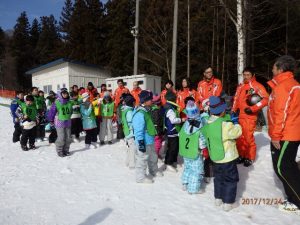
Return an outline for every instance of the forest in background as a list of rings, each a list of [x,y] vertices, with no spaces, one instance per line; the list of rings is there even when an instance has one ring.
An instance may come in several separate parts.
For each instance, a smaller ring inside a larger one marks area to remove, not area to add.
[[[91,64],[95,64],[110,70],[114,76],[132,75],[133,71],[134,49],[134,38],[130,32],[135,23],[135,0],[110,0],[104,4],[98,0],[66,0],[59,19],[49,14],[29,22],[26,12],[21,12],[12,31],[3,31],[0,26],[0,83],[4,89],[15,89],[28,88],[31,84],[31,77],[25,74],[27,70],[60,58],[68,58]],[[203,69],[210,64],[214,68],[216,76],[223,81],[224,89],[228,94],[233,94],[237,84],[237,33],[235,25],[232,21],[236,18],[236,8],[237,0],[179,0],[178,33],[177,62],[177,84],[179,88],[181,78],[186,77],[189,69],[192,84],[196,85],[202,77]],[[262,83],[271,78],[274,59],[288,53],[300,61],[300,0],[243,0],[245,43],[245,55],[246,65],[255,67],[258,78]],[[174,0],[140,0],[139,55],[138,73],[161,76],[163,82],[170,78],[171,74]],[[190,46],[190,59],[189,64],[187,59],[188,46]],[[190,30],[188,30],[188,21],[190,21]]]

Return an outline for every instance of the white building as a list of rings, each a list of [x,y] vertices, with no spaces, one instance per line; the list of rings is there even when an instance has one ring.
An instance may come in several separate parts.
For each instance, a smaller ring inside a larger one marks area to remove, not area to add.
[[[131,91],[133,88],[133,82],[136,81],[138,82],[141,89],[146,90],[150,90],[154,93],[160,93],[161,91],[161,77],[157,76],[143,74],[141,75],[137,75],[125,76],[109,78],[106,79],[107,89],[111,91],[112,91],[116,90],[118,86],[117,84],[117,80],[119,79],[123,79],[124,82],[126,87]]]
[[[69,88],[74,85],[78,85],[80,87],[87,87],[88,82],[92,82],[95,87],[100,87],[101,83],[105,83],[105,79],[111,77],[110,72],[98,66],[86,64],[81,62],[62,58],[57,60],[30,70],[25,73],[32,76],[32,86],[37,87],[42,90],[47,94],[52,90],[55,92],[60,89],[64,87]]]

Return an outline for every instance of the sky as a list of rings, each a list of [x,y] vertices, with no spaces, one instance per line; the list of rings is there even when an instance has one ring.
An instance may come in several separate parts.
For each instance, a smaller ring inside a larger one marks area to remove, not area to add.
[[[12,29],[16,23],[17,18],[20,16],[21,12],[26,11],[30,24],[34,18],[38,18],[38,19],[42,16],[48,16],[52,14],[55,16],[56,20],[59,20],[62,8],[64,5],[64,0],[0,0],[0,26],[3,30]],[[106,2],[107,0],[101,1]]]

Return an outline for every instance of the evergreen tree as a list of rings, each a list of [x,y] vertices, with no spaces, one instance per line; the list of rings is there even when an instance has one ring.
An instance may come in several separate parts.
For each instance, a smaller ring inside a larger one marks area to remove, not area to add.
[[[37,45],[35,51],[38,56],[39,62],[41,64],[48,63],[48,62],[56,59],[57,57],[57,51],[60,46],[60,39],[58,31],[57,23],[53,15],[48,16],[50,17],[45,16],[41,17],[41,31]]]
[[[34,49],[33,59],[34,61],[34,65],[38,65],[39,63],[39,61],[37,53],[35,50],[38,42],[41,31],[41,27],[38,20],[35,18],[32,23],[30,33],[30,38],[31,48]]]
[[[85,48],[85,40],[86,36],[89,31],[86,28],[88,23],[89,17],[86,2],[83,0],[75,0],[73,13],[70,19],[69,34],[69,41],[65,43],[70,52],[66,52],[69,53],[65,56],[67,57],[85,62],[85,57],[86,53]]]
[[[39,39],[39,36],[41,32],[41,27],[38,20],[35,18],[32,23],[30,33],[31,45],[34,49],[35,48]]]
[[[25,72],[32,67],[33,63],[32,62],[32,49],[30,43],[30,26],[26,12],[22,12],[18,19],[16,24],[14,28],[13,36],[11,42],[11,46],[12,54],[15,58],[16,62],[17,74],[18,75],[17,79],[19,86],[28,87],[31,85],[31,80],[29,76],[25,76]]]
[[[4,56],[5,52],[5,42],[4,44],[5,38],[5,34],[1,27],[0,28],[0,64]]]
[[[106,57],[108,61],[108,66],[115,75],[121,75],[132,74],[133,70],[134,48],[134,39],[131,34],[130,31],[134,24],[134,14],[135,0],[109,0],[106,5],[106,12],[107,14],[105,19],[106,21],[107,36],[106,43]]]
[[[98,0],[87,0],[87,5],[88,15],[89,15],[86,28],[88,31],[85,35],[85,60],[90,63],[95,64],[104,65],[105,61],[104,52],[105,54],[105,47],[104,43],[105,39],[104,22],[104,7],[102,3]]]
[[[68,38],[70,26],[70,21],[73,11],[73,5],[72,0],[65,0],[65,4],[62,10],[59,23],[59,30],[61,33],[64,40],[64,41],[68,41]]]

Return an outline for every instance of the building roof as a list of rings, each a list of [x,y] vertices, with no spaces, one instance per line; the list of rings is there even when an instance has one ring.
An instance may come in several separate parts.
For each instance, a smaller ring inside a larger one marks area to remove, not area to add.
[[[161,77],[160,76],[156,76],[147,74],[141,74],[137,75],[131,75],[123,76],[115,77],[107,78],[106,81],[112,81],[120,79],[134,79],[147,77],[147,78],[151,77],[152,78],[161,79]]]
[[[73,64],[84,66],[97,69],[101,69],[105,70],[102,67],[97,65],[85,63],[77,60],[73,60],[65,58],[61,58],[56,60],[40,66],[34,68],[30,70],[25,73],[26,75],[30,75],[37,72],[53,67],[67,62]]]

